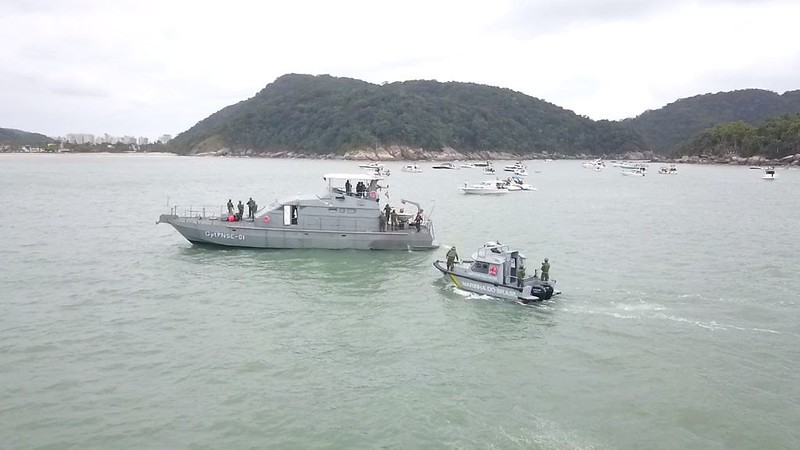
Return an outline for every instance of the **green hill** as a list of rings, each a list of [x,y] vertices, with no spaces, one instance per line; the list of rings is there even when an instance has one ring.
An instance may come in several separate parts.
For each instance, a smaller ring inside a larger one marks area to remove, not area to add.
[[[707,130],[689,143],[679,148],[675,155],[702,155],[708,157],[725,157],[731,155],[747,158],[754,156],[761,156],[774,160],[780,159],[800,152],[800,115],[786,115],[776,118],[770,119],[755,126],[740,121],[731,123],[722,124]]]
[[[629,126],[643,137],[648,147],[661,154],[669,154],[675,152],[679,146],[687,144],[706,130],[721,124],[740,121],[749,124],[756,124],[782,115],[800,113],[800,91],[789,91],[782,95],[766,90],[748,89],[735,91],[700,95],[676,101],[656,110],[647,111],[633,119],[627,119],[621,122]]]
[[[451,148],[461,152],[504,151],[521,155],[544,152],[568,155],[585,154],[594,155],[617,154],[648,149],[637,134],[618,122],[594,121],[549,103],[511,90],[469,83],[425,81],[411,81],[377,85],[355,79],[291,74],[280,77],[253,97],[218,111],[175,138],[170,144],[176,152],[185,154],[218,150],[224,148],[262,152],[289,151],[316,154],[343,154],[352,150],[397,146],[436,151]]]
[[[37,145],[50,143],[54,142],[53,139],[41,134],[36,133],[32,133],[14,129],[0,128],[0,144],[5,145]]]

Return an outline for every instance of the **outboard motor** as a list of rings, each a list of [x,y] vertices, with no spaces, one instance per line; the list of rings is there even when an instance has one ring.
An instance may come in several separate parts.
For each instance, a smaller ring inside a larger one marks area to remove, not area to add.
[[[531,294],[537,297],[541,300],[548,300],[553,296],[554,290],[552,286],[548,285],[536,285],[531,287]]]

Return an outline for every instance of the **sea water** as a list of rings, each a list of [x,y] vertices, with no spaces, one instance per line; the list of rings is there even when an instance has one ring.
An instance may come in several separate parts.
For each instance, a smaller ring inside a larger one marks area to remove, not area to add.
[[[457,187],[488,178],[477,169],[435,170],[422,161],[423,173],[403,173],[401,162],[386,164],[392,173],[381,199],[399,208],[401,199],[417,200],[433,220],[442,249],[426,252],[399,252],[226,249],[191,245],[169,226],[154,223],[170,204],[220,206],[252,197],[261,207],[283,197],[324,190],[323,173],[362,172],[352,161],[203,158],[137,155],[0,155],[0,202],[7,210],[0,224],[0,448],[498,448],[800,449],[800,304],[800,233],[800,171],[778,169],[778,181],[764,182],[760,172],[741,167],[680,165],[678,175],[659,175],[654,163],[646,177],[624,177],[613,167],[597,173],[573,161],[528,161],[528,182],[538,188],[497,197],[464,195]],[[530,273],[547,256],[562,296],[533,307],[457,291],[431,264],[455,244],[462,259],[491,239],[511,244],[524,252]]]

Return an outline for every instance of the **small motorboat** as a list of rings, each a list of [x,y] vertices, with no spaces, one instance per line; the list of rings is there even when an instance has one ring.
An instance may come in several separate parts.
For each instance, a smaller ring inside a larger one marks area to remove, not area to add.
[[[677,169],[675,165],[674,164],[670,166],[669,167],[665,166],[660,167],[658,173],[661,174],[677,174]]]
[[[622,175],[627,176],[635,176],[644,177],[646,174],[646,170],[643,168],[636,168],[632,169],[623,169],[621,172]]]
[[[488,161],[484,161],[486,162],[476,162],[472,164],[476,167],[484,167],[491,166],[491,163]]]
[[[776,179],[776,175],[774,167],[771,167],[771,166],[766,168],[765,173],[762,177],[762,179],[767,180],[774,180]]]
[[[448,162],[444,163],[437,164],[432,166],[433,169],[445,169],[454,170],[459,168],[454,164],[449,162]]]
[[[446,260],[437,260],[432,264],[460,289],[466,291],[502,299],[512,300],[525,305],[533,302],[551,299],[553,295],[561,294],[555,288],[556,280],[542,281],[538,275],[538,270],[534,270],[534,275],[530,277],[525,276],[526,258],[518,251],[513,249],[508,245],[493,241],[487,243],[472,255],[471,259],[461,260],[448,269]]]
[[[521,161],[517,161],[512,165],[505,166],[503,170],[511,172],[515,172],[518,170],[524,170],[527,168],[526,167]]]
[[[360,164],[359,167],[365,169],[374,169],[378,168],[381,169],[385,166],[381,163],[377,162],[372,162],[370,163]]]
[[[538,190],[530,184],[524,183],[523,179],[517,176],[513,177],[509,177],[506,181],[507,186],[509,190],[518,190],[533,191]]]
[[[496,174],[496,170],[490,165],[489,166],[485,166],[482,170],[483,173],[486,174],[492,175]]]
[[[470,163],[464,163],[459,165],[461,166],[459,167],[464,168],[472,168],[477,167],[474,164]]]
[[[518,168],[513,171],[514,175],[519,176],[528,176],[528,173],[526,169],[524,168]]]
[[[582,163],[582,167],[584,168],[593,169],[598,172],[605,168],[605,164],[601,159],[597,159],[595,160],[590,162],[586,162]]]
[[[487,195],[507,194],[509,191],[507,184],[504,180],[487,180],[476,184],[470,185],[465,182],[463,186],[459,188],[466,194]]]
[[[416,164],[408,164],[410,165],[406,165],[401,169],[403,172],[416,173],[420,173],[422,172],[422,168],[421,168]]]

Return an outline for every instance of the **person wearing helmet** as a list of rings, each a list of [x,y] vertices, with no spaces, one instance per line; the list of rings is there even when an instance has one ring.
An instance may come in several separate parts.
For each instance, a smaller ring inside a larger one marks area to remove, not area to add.
[[[541,281],[549,281],[549,273],[550,265],[548,261],[548,258],[545,258],[544,261],[541,266]]]
[[[447,270],[451,272],[454,267],[454,262],[458,260],[459,260],[458,254],[457,254],[455,245],[454,247],[453,245],[448,251],[446,255],[447,263]]]

